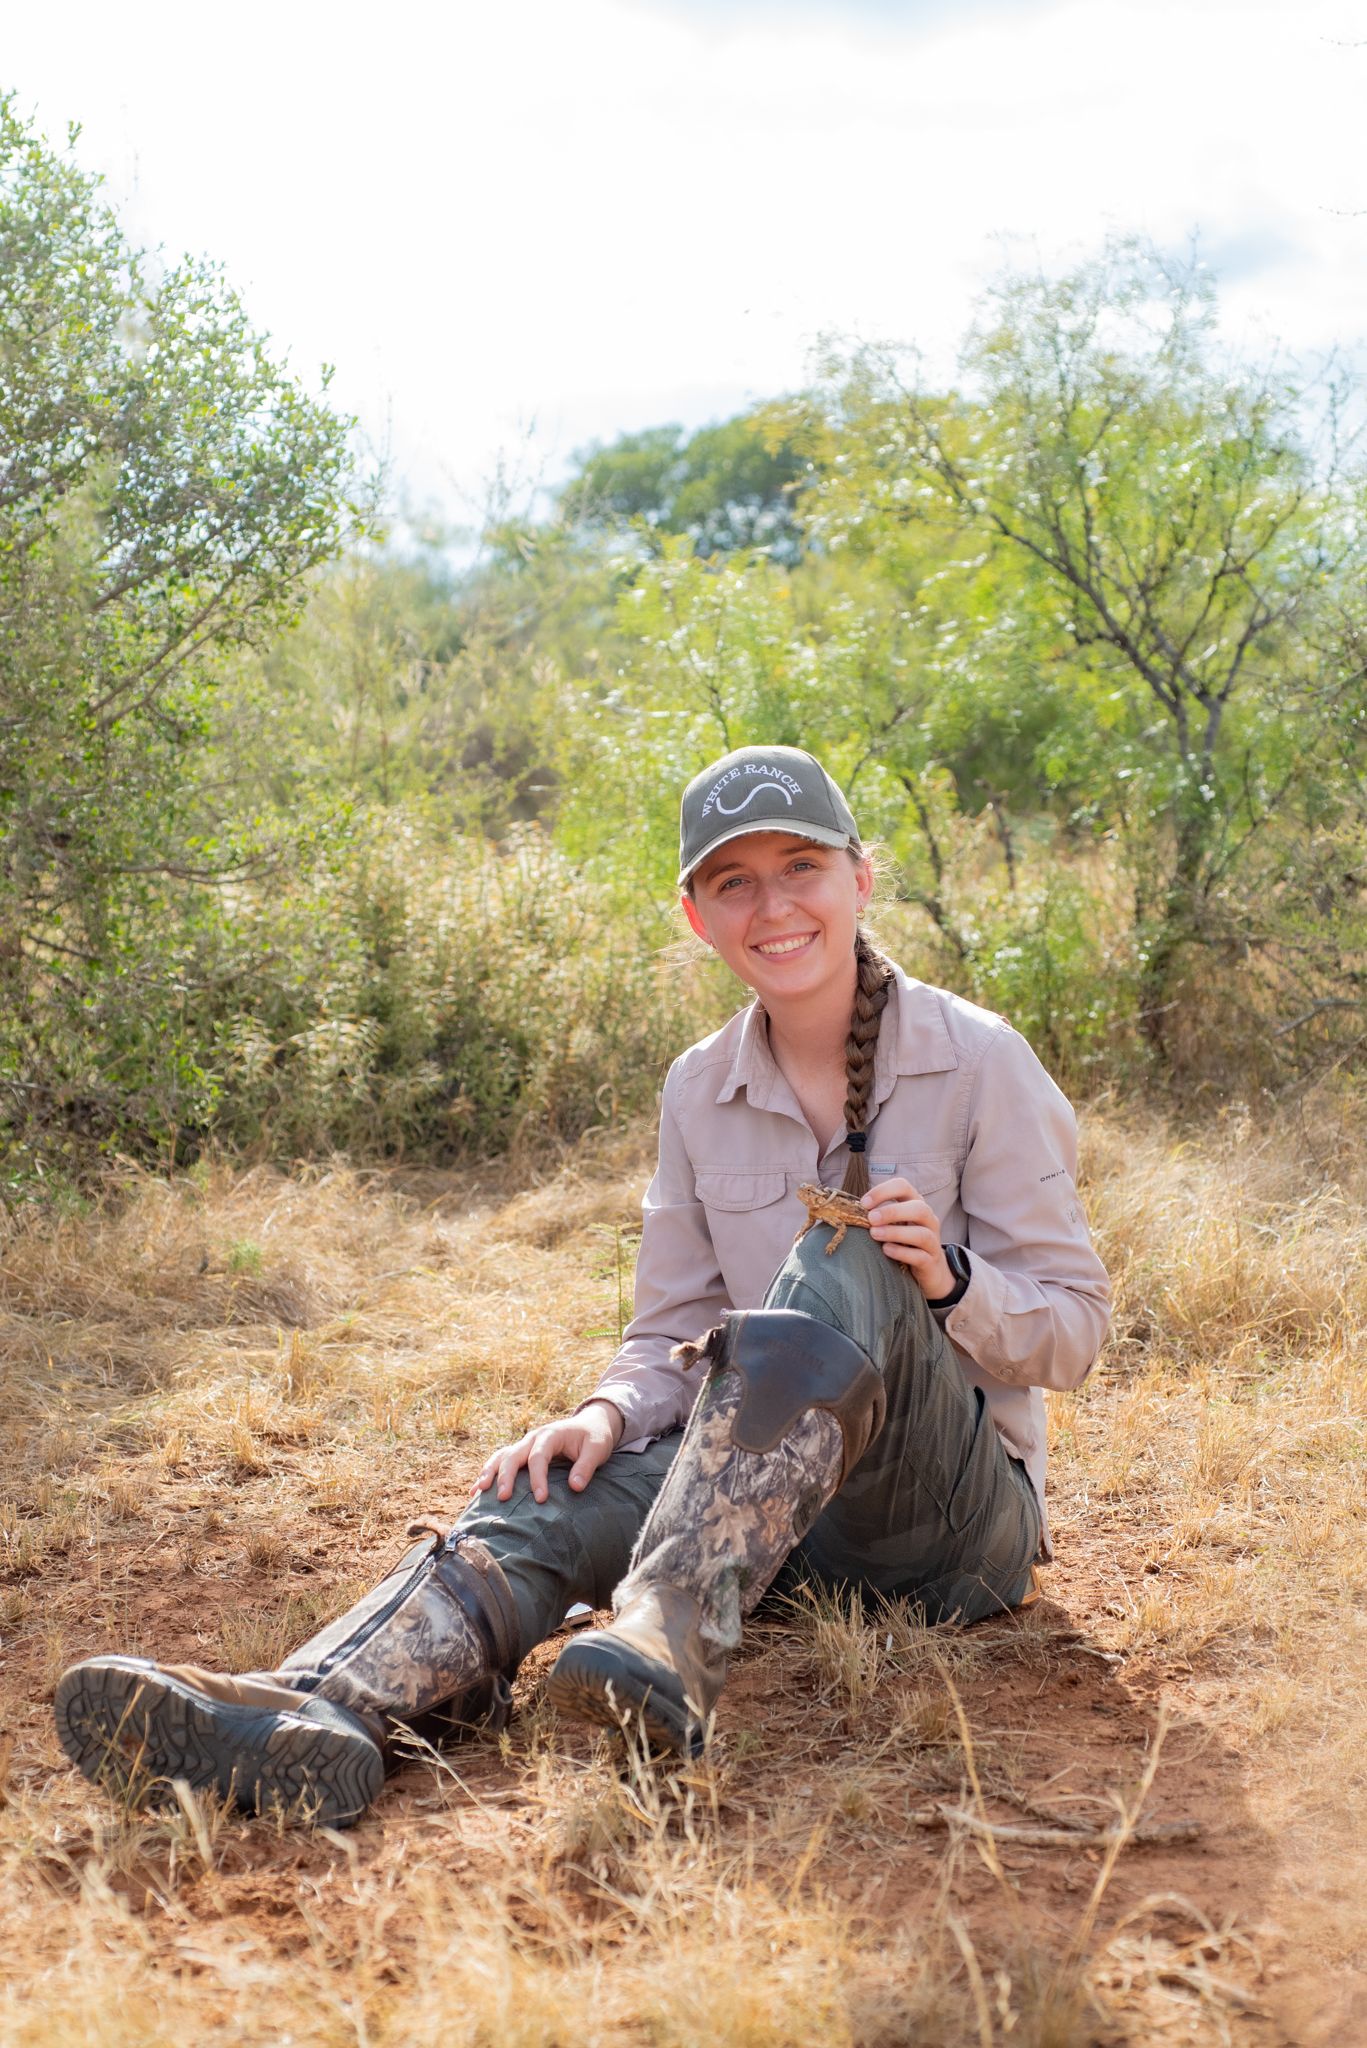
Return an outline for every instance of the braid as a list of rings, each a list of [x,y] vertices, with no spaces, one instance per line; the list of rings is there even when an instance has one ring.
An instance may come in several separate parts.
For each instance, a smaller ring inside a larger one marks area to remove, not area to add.
[[[860,930],[855,941],[856,991],[846,1052],[847,1091],[844,1116],[849,1134],[865,1132],[873,1087],[876,1053],[882,1016],[893,978],[893,967]],[[865,1153],[851,1148],[842,1191],[857,1198],[869,1190],[870,1182]]]

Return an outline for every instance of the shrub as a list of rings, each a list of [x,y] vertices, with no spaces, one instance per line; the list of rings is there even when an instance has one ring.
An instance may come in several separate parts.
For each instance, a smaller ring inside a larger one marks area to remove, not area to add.
[[[634,922],[606,909],[598,892],[535,827],[521,828],[500,852],[477,840],[440,840],[419,811],[370,813],[354,830],[343,858],[301,880],[285,898],[258,895],[241,907],[234,934],[240,946],[250,932],[259,963],[246,985],[248,1001],[215,1021],[222,1094],[215,1128],[240,1144],[266,1142],[275,1153],[294,1154],[339,1147],[363,1154],[446,1160],[466,1153],[501,1152],[530,1136],[563,1141],[651,1102],[669,1054],[715,1003],[695,974],[671,964],[662,951],[669,929],[655,905],[643,905]]]
[[[668,1057],[725,1007],[706,971],[682,964],[665,948],[671,929],[657,905],[643,901],[633,920],[604,898],[535,827],[520,828],[500,851],[479,840],[444,838],[422,808],[376,810],[354,817],[313,862],[226,894],[163,894],[148,919],[145,941],[86,1009],[62,1013],[43,1036],[42,1080],[9,1092],[10,1130],[50,1163],[58,1155],[75,1172],[98,1150],[184,1162],[211,1139],[285,1158],[339,1149],[365,1156],[444,1162],[524,1144],[563,1141],[652,1103]]]

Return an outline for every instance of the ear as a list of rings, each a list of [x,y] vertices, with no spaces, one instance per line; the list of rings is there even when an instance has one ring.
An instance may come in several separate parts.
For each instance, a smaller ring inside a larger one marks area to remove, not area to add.
[[[696,936],[710,943],[706,927],[693,897],[686,893],[681,895],[681,904],[689,924]]]
[[[860,912],[866,907],[872,896],[874,887],[874,878],[872,862],[865,856],[855,862],[857,901],[857,908]]]

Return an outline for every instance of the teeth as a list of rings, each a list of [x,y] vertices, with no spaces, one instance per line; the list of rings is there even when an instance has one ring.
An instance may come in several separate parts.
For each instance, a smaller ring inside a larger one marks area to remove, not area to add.
[[[807,943],[812,935],[805,934],[796,938],[762,944],[756,948],[764,955],[774,955],[786,953],[799,949]]]

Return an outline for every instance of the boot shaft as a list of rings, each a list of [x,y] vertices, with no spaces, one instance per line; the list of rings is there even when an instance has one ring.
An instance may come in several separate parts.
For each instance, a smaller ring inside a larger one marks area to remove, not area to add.
[[[609,1725],[642,1726],[648,1739],[685,1754],[697,1746],[725,1680],[727,1654],[739,1645],[742,1621],[875,1435],[883,1414],[882,1380],[863,1350],[832,1327],[794,1311],[758,1311],[733,1315],[698,1346],[681,1347],[686,1367],[705,1362],[708,1375],[675,1458],[640,1535],[628,1574],[614,1595],[614,1622],[567,1645],[555,1667],[547,1694],[558,1709]]]
[[[421,1727],[431,1717],[460,1726],[506,1719],[510,1684],[519,1660],[518,1621],[511,1591],[496,1560],[480,1540],[454,1532],[448,1536],[427,1524],[413,1524],[409,1534],[427,1534],[368,1595],[286,1658],[274,1676],[288,1686],[346,1706],[370,1719]]]
[[[741,1620],[754,1608],[779,1567],[809,1528],[874,1436],[883,1412],[883,1382],[865,1353],[838,1330],[797,1312],[762,1310],[731,1315],[693,1354],[708,1374],[676,1457],[638,1540],[630,1571],[613,1601],[621,1614],[645,1583],[684,1588],[699,1603],[701,1635],[718,1650],[731,1650],[739,1643]]]

